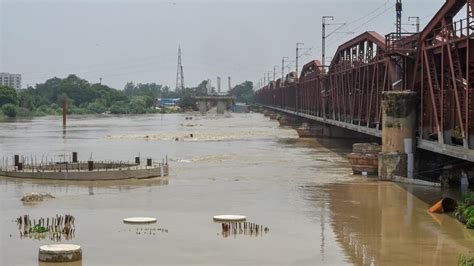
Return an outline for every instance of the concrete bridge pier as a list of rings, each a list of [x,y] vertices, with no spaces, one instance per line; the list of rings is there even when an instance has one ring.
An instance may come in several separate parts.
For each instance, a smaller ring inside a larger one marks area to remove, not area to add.
[[[382,152],[379,153],[378,166],[379,177],[382,179],[391,179],[396,176],[413,178],[414,157],[416,137],[416,116],[417,96],[415,92],[407,91],[388,91],[383,93],[382,106]]]
[[[198,108],[200,113],[203,114],[207,113],[209,109],[208,102],[205,100],[201,100],[199,101],[198,102]]]
[[[228,106],[226,101],[218,100],[217,103],[217,114],[223,114],[228,110]]]

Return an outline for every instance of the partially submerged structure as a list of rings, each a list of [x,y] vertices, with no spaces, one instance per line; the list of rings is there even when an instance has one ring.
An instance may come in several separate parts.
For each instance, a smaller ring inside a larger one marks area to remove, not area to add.
[[[2,168],[0,168],[0,176],[12,177],[14,178],[37,179],[62,180],[89,181],[113,180],[134,179],[142,179],[158,177],[164,177],[169,175],[169,167],[166,158],[160,162],[156,162],[148,158],[144,164],[141,163],[140,157],[136,157],[134,162],[110,161],[95,161],[91,160],[81,162],[77,160],[77,153],[73,153],[72,161],[52,162],[47,162],[35,163],[33,159],[29,160],[24,159],[20,160],[19,154],[14,156],[13,164],[9,166],[8,162],[4,160]]]

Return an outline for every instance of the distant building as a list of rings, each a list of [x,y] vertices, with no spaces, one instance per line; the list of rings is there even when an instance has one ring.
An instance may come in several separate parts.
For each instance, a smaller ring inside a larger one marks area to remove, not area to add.
[[[0,85],[7,86],[14,88],[18,90],[21,89],[21,74],[13,74],[2,72],[0,74]]]
[[[180,98],[158,98],[158,106],[163,107],[165,107],[176,106]]]

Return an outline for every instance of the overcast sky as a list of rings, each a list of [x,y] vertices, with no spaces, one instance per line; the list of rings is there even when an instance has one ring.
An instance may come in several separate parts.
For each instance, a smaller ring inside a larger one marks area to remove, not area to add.
[[[20,73],[23,77],[23,86],[36,84],[54,76],[63,77],[73,73],[94,83],[102,77],[105,84],[121,90],[128,81],[136,83],[154,82],[175,88],[178,44],[182,46],[185,86],[193,86],[210,77],[215,85],[216,76],[221,76],[226,89],[227,76],[231,76],[234,84],[247,80],[258,81],[266,71],[273,71],[274,64],[280,67],[282,55],[295,59],[295,42],[303,42],[308,50],[303,50],[300,66],[313,59],[321,59],[321,15],[331,15],[335,17],[334,23],[348,22],[340,31],[355,34],[335,33],[327,40],[327,56],[329,61],[338,45],[365,31],[374,30],[383,34],[393,31],[395,19],[394,0],[315,0],[311,1],[279,0],[254,1],[248,0],[215,1],[195,0],[154,1],[148,0],[61,0],[0,0],[0,72]],[[443,4],[444,0],[404,0],[403,22],[408,23],[408,16],[420,16],[422,28]],[[414,31],[414,25],[403,25],[405,30]],[[328,32],[336,29],[339,25],[329,25]]]

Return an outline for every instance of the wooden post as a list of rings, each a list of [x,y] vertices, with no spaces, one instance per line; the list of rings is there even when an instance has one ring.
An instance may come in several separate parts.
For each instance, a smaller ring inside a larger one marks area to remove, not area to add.
[[[68,108],[67,103],[67,99],[64,99],[63,102],[63,127],[66,127],[67,115],[67,110]]]

